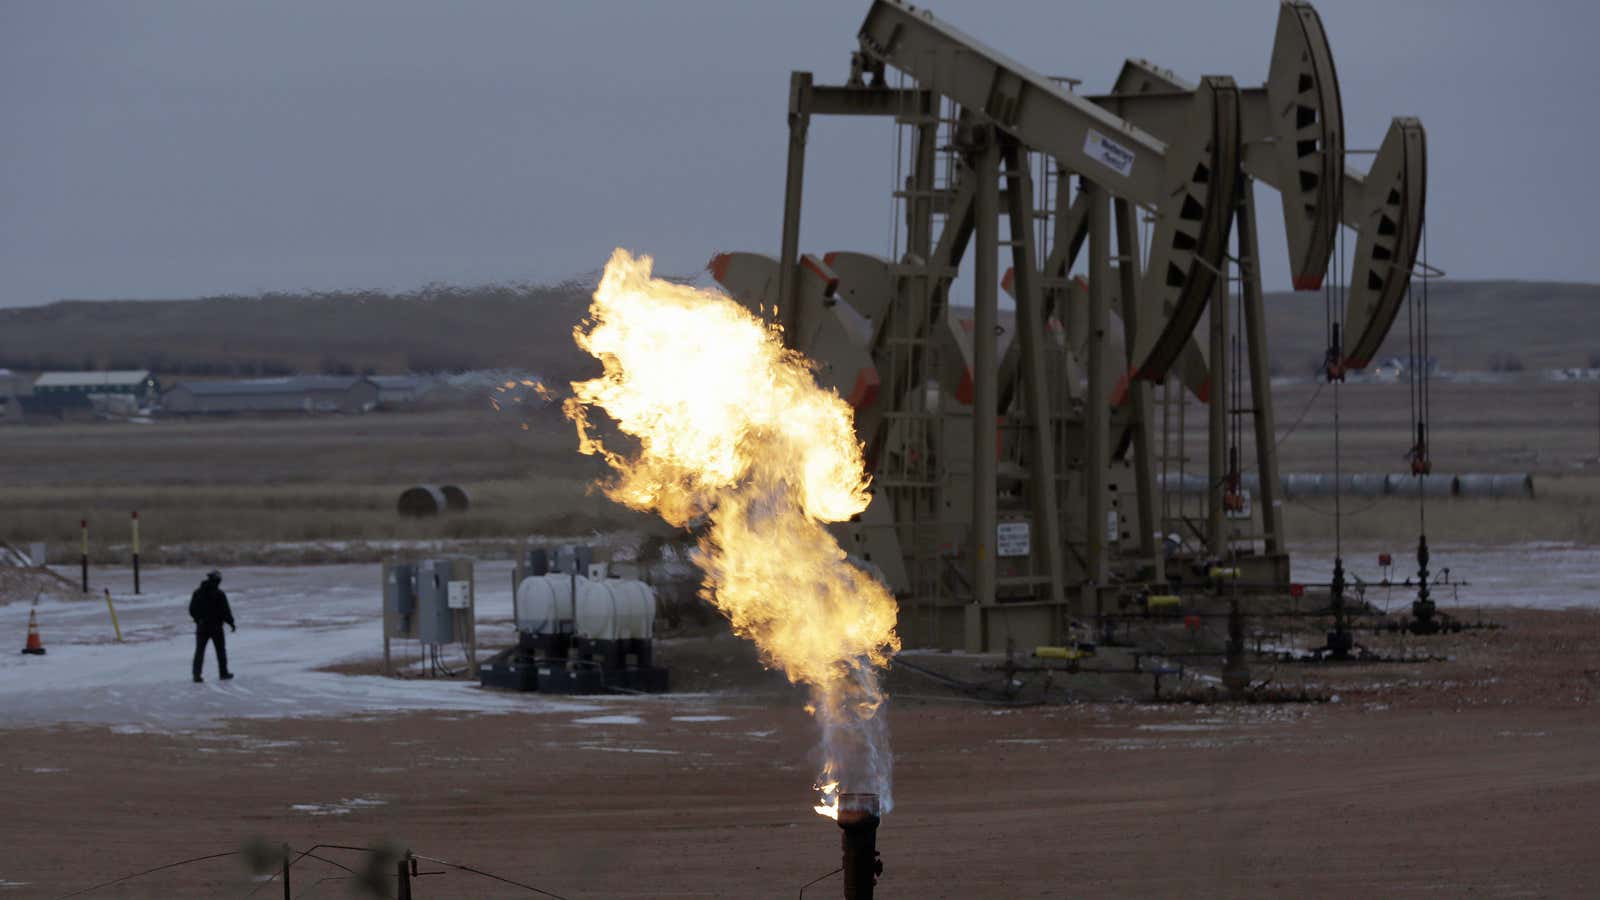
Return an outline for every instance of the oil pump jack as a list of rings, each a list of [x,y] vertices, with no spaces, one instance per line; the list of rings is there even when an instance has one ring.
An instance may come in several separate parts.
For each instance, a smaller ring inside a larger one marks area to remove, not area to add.
[[[1287,585],[1288,569],[1279,509],[1253,181],[1281,191],[1296,288],[1319,289],[1340,221],[1357,229],[1356,271],[1344,333],[1359,336],[1339,351],[1329,374],[1366,364],[1392,322],[1410,273],[1421,216],[1422,130],[1397,121],[1366,178],[1345,169],[1342,116],[1331,55],[1314,9],[1299,1],[1282,5],[1267,85],[1244,90],[1222,75],[1189,84],[1147,62],[1129,62],[1109,95],[1091,98],[1015,62],[921,9],[892,0],[876,0],[867,13],[845,85],[817,85],[809,72],[793,72],[788,106],[789,150],[780,254],[720,253],[709,269],[732,296],[780,322],[788,344],[818,362],[818,379],[852,403],[873,478],[873,502],[860,517],[837,527],[846,550],[877,570],[902,600],[901,632],[908,645],[990,649],[1062,642],[1111,601],[1167,589],[1169,564],[1199,566],[1224,558],[1251,563],[1254,579]],[[812,118],[832,115],[889,117],[910,136],[892,199],[903,211],[903,240],[888,257],[848,251],[802,255],[798,246],[806,143]],[[1168,560],[1155,475],[1152,386],[1172,376],[1210,407],[1211,486],[1202,560]],[[1225,448],[1228,344],[1227,299],[1235,268],[1239,275],[1258,455],[1262,549],[1222,524],[1241,482],[1237,450]],[[950,304],[950,289],[968,249],[973,250],[974,304],[969,313]],[[1210,304],[1209,360],[1194,334]],[[1015,300],[1009,318],[998,307],[1002,286]],[[999,274],[1000,248],[1010,250],[1010,272]],[[1069,274],[1087,250],[1086,278]]]

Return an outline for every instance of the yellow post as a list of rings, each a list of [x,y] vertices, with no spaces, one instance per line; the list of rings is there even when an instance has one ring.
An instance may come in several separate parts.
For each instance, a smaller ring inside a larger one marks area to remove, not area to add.
[[[123,642],[123,638],[117,616],[109,589],[104,589],[104,594],[117,640],[119,643]]]

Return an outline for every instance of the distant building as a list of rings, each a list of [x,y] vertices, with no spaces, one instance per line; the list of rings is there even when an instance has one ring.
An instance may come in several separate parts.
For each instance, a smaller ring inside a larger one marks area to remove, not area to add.
[[[435,379],[429,376],[413,375],[372,375],[367,378],[379,387],[378,404],[385,407],[406,405],[416,402],[436,385]]]
[[[380,387],[370,378],[350,376],[294,376],[281,378],[217,381],[189,381],[179,383],[162,396],[162,407],[167,413],[200,414],[294,412],[315,413],[360,413],[371,409],[379,403]]]
[[[113,370],[108,371],[48,372],[40,375],[34,380],[29,405],[40,409],[81,407],[88,408],[92,405],[89,398],[93,395],[118,395],[133,398],[137,404],[144,405],[160,395],[159,381],[147,370]]]
[[[18,397],[18,384],[20,380],[10,369],[0,368],[0,424],[16,424],[22,421],[23,413],[20,401]]]

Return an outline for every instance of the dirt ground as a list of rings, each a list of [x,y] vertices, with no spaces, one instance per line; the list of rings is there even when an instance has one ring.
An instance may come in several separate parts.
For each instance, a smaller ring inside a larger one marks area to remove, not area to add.
[[[1495,612],[1508,629],[1438,638],[1428,646],[1449,662],[1336,666],[1278,665],[1276,679],[1296,679],[1337,702],[1266,705],[1087,702],[1004,708],[901,687],[890,709],[896,764],[896,806],[878,833],[885,869],[879,897],[1284,896],[1595,896],[1600,890],[1600,855],[1593,852],[1600,783],[1600,612]],[[787,897],[839,865],[837,829],[809,811],[813,731],[797,695],[729,656],[730,684],[719,690],[602,702],[600,715],[404,715],[343,719],[234,720],[225,728],[172,735],[61,727],[3,732],[0,896],[51,897],[185,857],[235,850],[253,836],[302,848],[318,842],[366,846],[383,839],[571,898]],[[253,884],[235,857],[165,871],[89,897],[282,896],[279,884]],[[417,897],[518,897],[530,892],[457,871],[419,878]],[[335,866],[308,858],[294,869],[294,896],[344,896],[351,881]],[[674,647],[688,685],[701,690],[727,644],[697,642]],[[809,897],[838,896],[837,875],[807,890]],[[327,858],[359,869],[361,854],[329,850]]]

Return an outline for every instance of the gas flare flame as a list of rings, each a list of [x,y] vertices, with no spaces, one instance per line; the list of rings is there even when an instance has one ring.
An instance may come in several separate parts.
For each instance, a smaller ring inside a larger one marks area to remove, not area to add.
[[[784,347],[781,332],[724,295],[652,278],[652,258],[617,249],[605,269],[586,320],[573,331],[576,343],[604,365],[601,377],[576,383],[563,409],[577,427],[581,453],[602,455],[616,473],[604,489],[611,499],[684,528],[704,516],[706,524],[695,561],[703,571],[702,594],[730,619],[734,632],[755,642],[765,661],[810,690],[812,712],[822,729],[819,813],[834,818],[840,790],[877,793],[886,812],[890,805],[890,762],[878,672],[899,649],[894,598],[880,582],[851,562],[825,526],[863,512],[869,503],[868,482],[850,408],[836,393],[818,387],[806,358]],[[638,448],[626,453],[607,446],[589,415],[594,408],[603,411]]]
[[[836,820],[838,819],[839,785],[838,781],[832,781],[815,788],[822,796],[821,802],[813,807],[814,811],[820,815]]]

